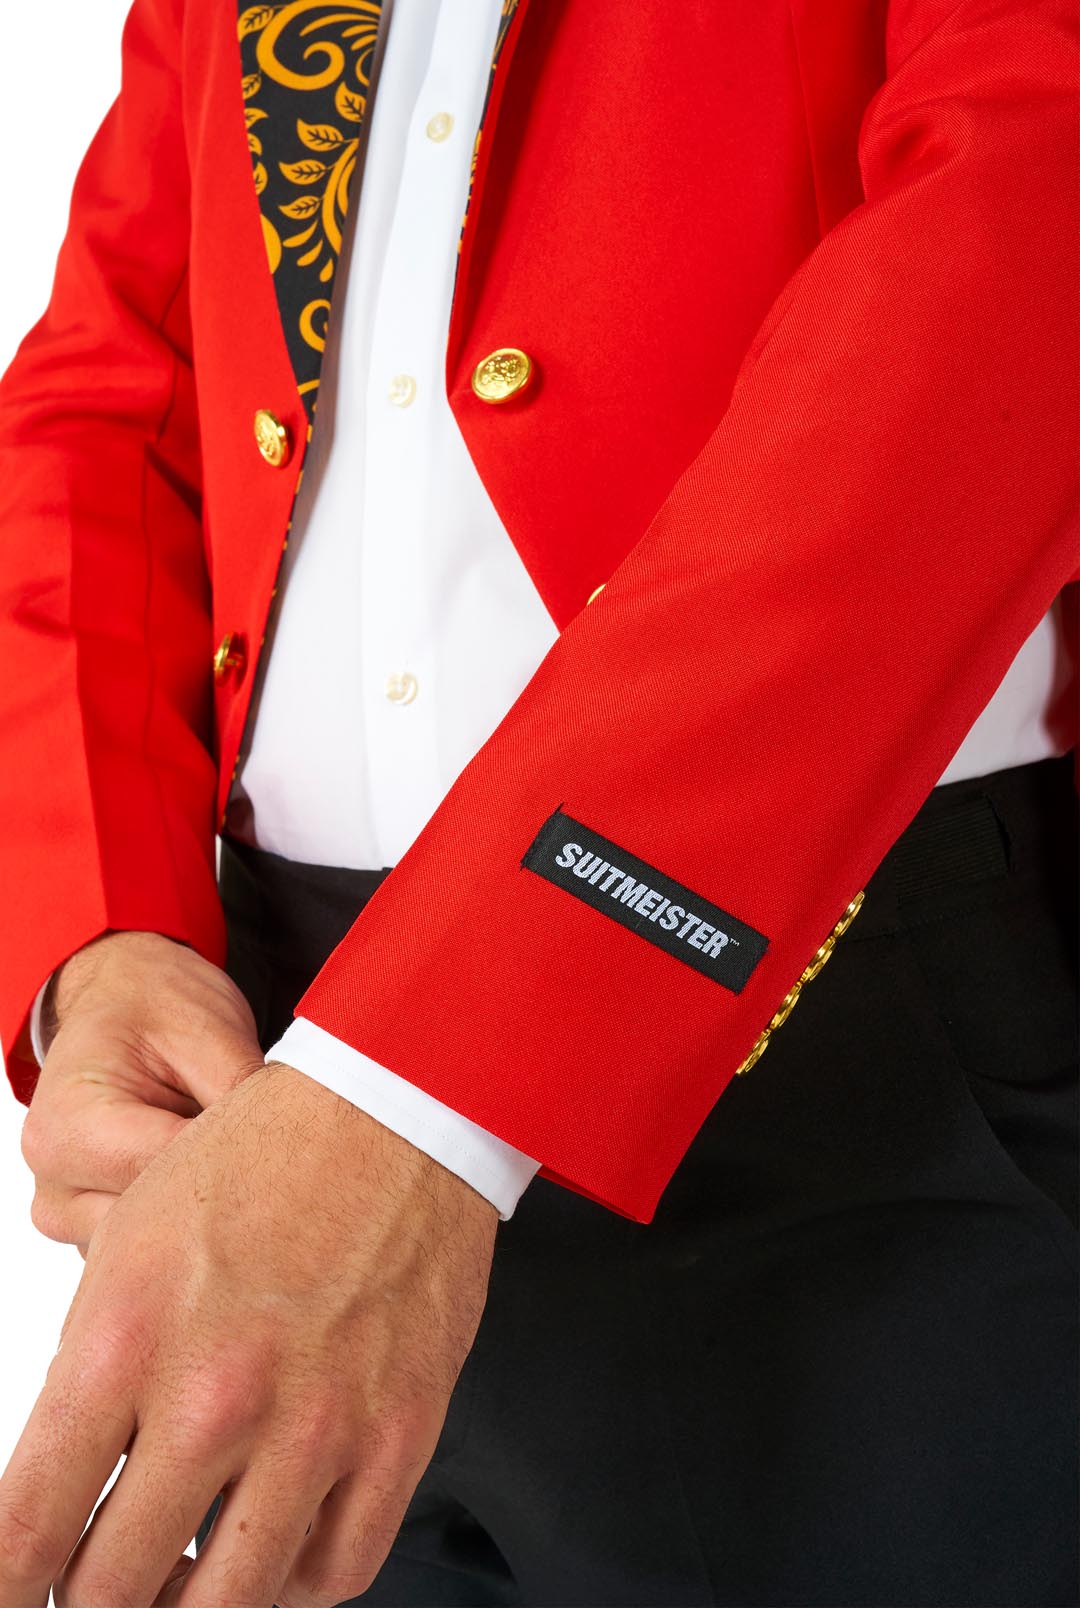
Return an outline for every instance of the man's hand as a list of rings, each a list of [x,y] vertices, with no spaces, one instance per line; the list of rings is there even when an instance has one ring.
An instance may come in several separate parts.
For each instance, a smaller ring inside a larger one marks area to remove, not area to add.
[[[125,1188],[202,1108],[213,1103],[264,1062],[250,1009],[239,989],[226,974],[186,946],[148,931],[108,933],[74,954],[59,970],[46,997],[46,1057],[22,1131],[22,1152],[36,1179],[31,1220],[46,1237],[77,1245],[84,1256],[93,1231]]]
[[[58,1608],[326,1608],[365,1590],[383,1561],[437,1440],[450,1394],[481,1317],[498,1214],[464,1182],[330,1090],[285,1065],[271,1063],[193,1119],[126,1189],[97,1231],[47,1379],[0,1484],[0,1608],[43,1608],[52,1582]],[[180,1559],[216,1494],[224,1489],[222,1508],[197,1562]],[[125,1466],[80,1539],[95,1502],[124,1450]]]

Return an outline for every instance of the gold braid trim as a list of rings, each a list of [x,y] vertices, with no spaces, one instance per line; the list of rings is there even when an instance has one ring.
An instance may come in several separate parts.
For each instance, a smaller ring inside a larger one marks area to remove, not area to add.
[[[799,999],[804,986],[816,978],[831,957],[837,940],[845,933],[859,911],[864,900],[864,892],[859,892],[846,908],[840,920],[812,958],[809,964],[788,993],[767,1026],[759,1036],[746,1059],[736,1070],[737,1077],[755,1065],[768,1048],[771,1034],[786,1022]]]

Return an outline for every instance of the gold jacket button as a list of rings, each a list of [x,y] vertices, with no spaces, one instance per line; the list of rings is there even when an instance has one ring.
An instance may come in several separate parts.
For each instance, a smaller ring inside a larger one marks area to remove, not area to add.
[[[268,410],[261,408],[255,411],[253,424],[255,439],[259,450],[264,459],[273,467],[282,467],[287,461],[291,452],[291,443],[288,428],[278,420],[276,416]]]
[[[242,635],[230,632],[224,635],[213,657],[213,672],[215,683],[222,684],[232,672],[239,677],[246,666],[246,652]]]
[[[524,351],[514,348],[502,348],[491,353],[475,367],[471,380],[472,388],[477,397],[488,403],[502,403],[519,394],[528,386],[533,375],[533,363]]]

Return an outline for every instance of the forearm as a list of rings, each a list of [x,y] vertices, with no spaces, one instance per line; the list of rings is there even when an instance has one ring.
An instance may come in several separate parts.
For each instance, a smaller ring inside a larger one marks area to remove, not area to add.
[[[750,348],[723,420],[599,598],[569,625],[502,725],[472,763],[301,1002],[302,1014],[541,1161],[550,1175],[645,1218],[703,1118],[939,775],[1021,644],[1075,568],[1075,218],[1067,162],[1075,61],[1067,10],[966,3],[939,19],[928,6],[893,7],[889,80],[865,115],[860,151],[867,200],[828,234],[781,294]],[[726,990],[522,867],[531,842],[557,808],[765,936],[769,949],[739,994]]]
[[[212,957],[224,953],[214,869],[209,592],[200,515],[200,465],[187,298],[189,186],[180,108],[177,8],[168,0],[138,0],[125,27],[122,90],[80,167],[48,309],[24,340],[0,383],[0,810],[4,823],[0,862],[6,912],[0,937],[0,1035],[18,1094],[28,1100],[34,1068],[13,1062],[35,992],[60,961],[109,928],[156,930],[191,942]]]

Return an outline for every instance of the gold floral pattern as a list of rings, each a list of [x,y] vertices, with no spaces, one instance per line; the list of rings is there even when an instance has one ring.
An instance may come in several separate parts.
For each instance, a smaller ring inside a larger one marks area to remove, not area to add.
[[[310,426],[313,421],[335,277],[370,88],[371,66],[379,31],[383,0],[285,0],[279,4],[245,5],[242,0],[238,22],[245,121],[266,250],[290,358]],[[502,49],[520,0],[504,0],[483,106],[486,115]],[[469,192],[471,202],[484,116],[474,142]],[[459,253],[468,215],[468,202],[458,242]]]
[[[335,271],[341,248],[361,130],[367,108],[371,62],[378,36],[382,0],[287,0],[282,4],[246,5],[238,17],[245,119],[265,244],[293,369],[310,420],[314,415]]]

